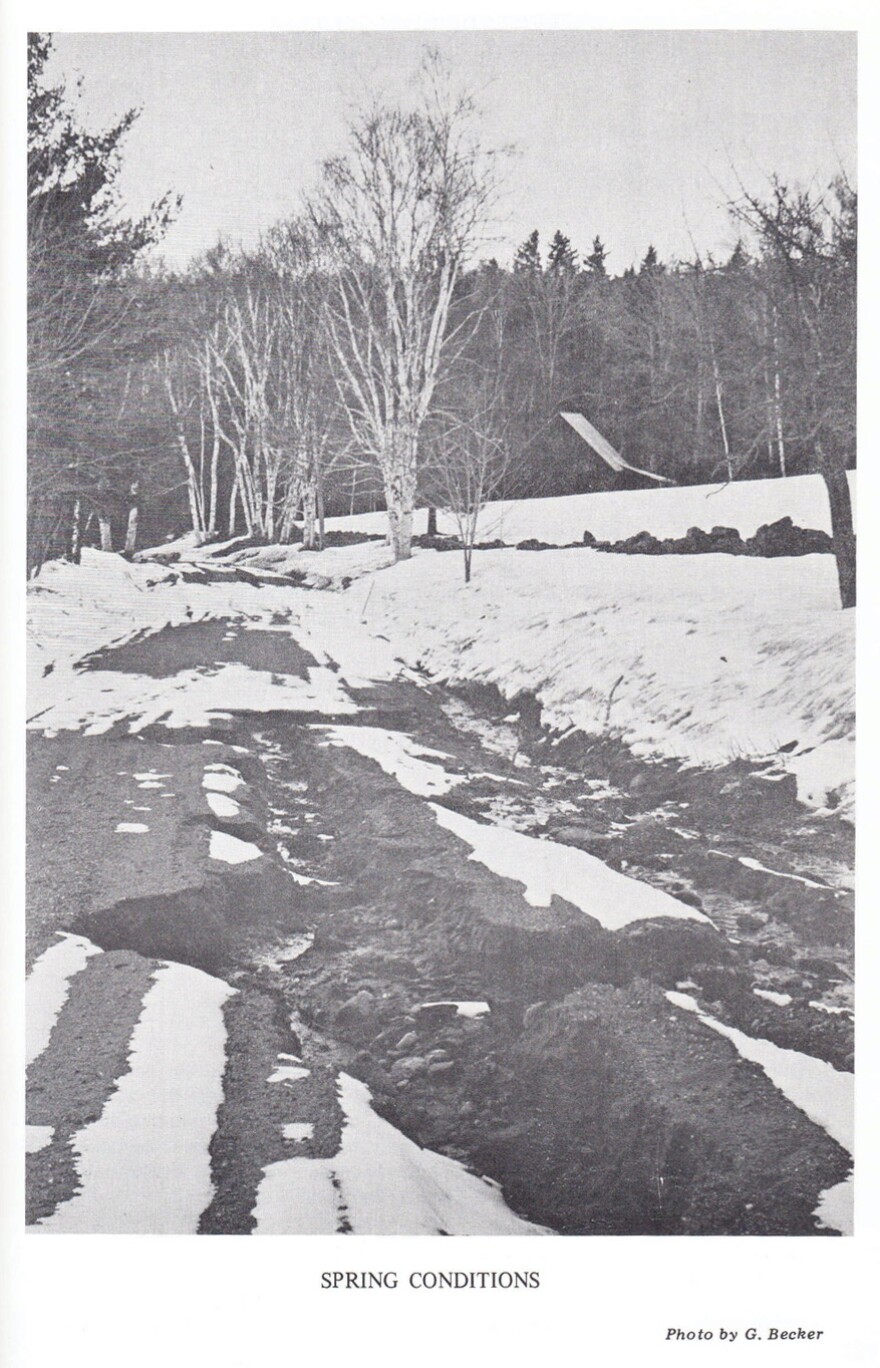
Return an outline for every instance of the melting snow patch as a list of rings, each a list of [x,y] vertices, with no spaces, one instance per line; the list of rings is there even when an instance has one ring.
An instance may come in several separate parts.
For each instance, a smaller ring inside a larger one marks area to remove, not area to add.
[[[26,1063],[28,1067],[47,1047],[52,1029],[68,996],[70,980],[84,968],[89,957],[102,952],[84,937],[65,934],[37,959],[27,979],[25,993],[26,1025]]]
[[[212,830],[210,836],[210,857],[229,864],[235,865],[259,858],[262,852],[256,845],[225,833]]]
[[[149,831],[149,827],[142,823],[133,823],[123,822],[116,825],[115,832],[129,834],[141,834]]]
[[[827,1062],[794,1050],[785,1049],[761,1038],[754,1038],[703,1013],[694,998],[678,992],[666,992],[667,999],[679,1008],[696,1014],[702,1022],[730,1040],[742,1057],[758,1064],[778,1089],[816,1124],[823,1128],[834,1140],[851,1153],[853,1148],[853,1074],[836,1070]]]
[[[693,997],[677,992],[667,992],[666,997],[675,1006],[696,1014],[703,1023],[729,1039],[742,1057],[758,1064],[777,1089],[851,1155],[854,1147],[853,1121],[854,1079],[851,1073],[836,1070],[827,1062],[797,1051],[782,1048],[764,1039],[751,1037],[704,1014]],[[845,1202],[852,1197],[851,1179],[821,1193],[820,1203],[814,1214],[830,1226],[832,1215],[839,1222],[832,1227],[845,1234],[852,1233],[852,1209]]]
[[[830,1004],[817,1000],[811,1000],[808,1005],[816,1010],[830,1014],[852,1016],[852,1011],[848,1008],[843,1006]]]
[[[818,1205],[813,1214],[823,1228],[835,1230],[845,1235],[853,1235],[853,1210],[854,1204],[853,1177],[851,1173],[845,1180],[823,1191]]]
[[[209,806],[214,815],[220,818],[232,818],[240,814],[240,807],[238,803],[224,794],[208,790],[206,797]]]
[[[283,1138],[290,1141],[301,1142],[309,1140],[313,1137],[313,1125],[309,1123],[291,1123],[283,1125]]]
[[[291,1082],[296,1082],[309,1076],[311,1071],[306,1068],[295,1065],[281,1065],[276,1068],[274,1072],[267,1080],[268,1083]]]
[[[304,933],[294,937],[276,950],[257,959],[257,967],[264,967],[274,971],[282,970],[283,966],[296,960],[308,951],[313,943],[314,933]],[[278,1056],[285,1059],[289,1056]]]
[[[793,1000],[790,994],[780,993],[773,990],[758,988],[757,987],[752,989],[754,994],[775,1004],[782,1007],[790,1005]]]
[[[441,766],[425,762],[421,757],[430,756],[441,759],[449,759],[445,754],[422,746],[404,733],[369,727],[342,726],[325,729],[328,740],[335,746],[349,746],[363,756],[377,762],[385,772],[397,780],[408,791],[418,796],[428,797],[447,793],[456,785],[464,782],[466,777],[447,773]]]
[[[333,1161],[299,1157],[289,1160],[282,1160],[266,1167],[259,1185],[254,1213],[255,1221],[254,1234],[317,1235],[337,1234],[337,1196],[331,1180]]]
[[[487,826],[432,803],[437,822],[472,847],[471,859],[483,864],[493,872],[525,885],[524,899],[534,906],[548,907],[553,896],[563,898],[597,920],[606,929],[617,930],[635,921],[665,917],[689,919],[713,924],[703,913],[675,899],[666,892],[618,873],[587,852],[549,840],[544,840],[500,827]]]
[[[330,1159],[292,1158],[264,1168],[255,1206],[256,1234],[334,1234],[339,1230],[342,1203],[354,1234],[467,1235],[547,1235],[552,1233],[517,1216],[506,1205],[497,1186],[468,1172],[460,1163],[416,1145],[373,1111],[369,1089],[359,1081],[340,1073],[340,1100],[345,1117],[339,1153]]]
[[[808,753],[786,758],[786,768],[796,775],[798,800],[810,806],[825,811],[833,808],[835,799],[844,798],[843,811],[848,811],[853,784],[852,777],[854,770],[854,741],[847,737],[822,742]]]
[[[203,776],[202,785],[206,790],[218,792],[229,793],[243,785],[244,781],[239,772],[226,766],[210,766]]]
[[[473,1001],[455,1002],[449,1001],[447,1002],[435,1002],[422,1004],[423,1007],[431,1007],[448,1006],[456,1008],[457,1015],[471,1019],[490,1013],[489,1003],[482,1001]]]
[[[45,1125],[28,1125],[26,1127],[25,1153],[36,1153],[47,1147],[51,1143],[54,1136],[54,1127]]]
[[[827,889],[828,885],[822,883],[803,876],[769,868],[752,857],[732,855],[726,852],[711,848],[707,853],[735,860],[750,870],[801,883],[809,887],[821,889]]]
[[[222,1007],[234,990],[226,983],[188,966],[167,963],[158,971],[144,1001],[142,1014],[131,1037],[130,1071],[122,1076],[99,1118],[73,1137],[81,1191],[36,1226],[41,1230],[82,1233],[195,1233],[201,1214],[213,1197],[209,1148],[222,1095],[226,1035]]]
[[[118,723],[127,721],[133,735],[160,721],[167,727],[210,727],[215,720],[232,718],[232,709],[244,706],[251,712],[304,712],[337,715],[358,713],[358,708],[328,668],[310,667],[307,679],[254,669],[237,662],[204,668],[183,670],[171,676],[162,678],[120,671],[73,673],[66,684],[66,696],[57,698],[39,717],[40,729],[85,728],[87,735],[102,734]]]

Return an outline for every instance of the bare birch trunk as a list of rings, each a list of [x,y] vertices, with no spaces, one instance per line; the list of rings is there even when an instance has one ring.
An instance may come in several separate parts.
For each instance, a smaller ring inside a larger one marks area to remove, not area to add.
[[[783,432],[780,379],[778,367],[776,367],[774,373],[774,403],[776,426],[777,449],[781,476],[786,477],[787,473],[784,436]]]
[[[230,538],[235,536],[237,515],[238,487],[237,476],[233,481],[230,496],[228,527],[228,534]]]
[[[382,472],[389,523],[389,539],[396,562],[410,558],[412,553],[413,514],[416,488],[417,434],[410,425],[390,425],[386,433],[386,444],[381,454]]]
[[[113,548],[112,541],[112,532],[111,523],[107,516],[98,512],[97,517],[99,527],[100,541],[100,549],[104,552],[112,552]]]
[[[129,512],[124,548],[124,554],[130,558],[136,550],[139,514],[137,499],[138,491],[138,482],[134,482],[131,487],[130,492],[133,502]]]
[[[307,550],[316,550],[316,524],[317,504],[315,484],[313,479],[309,479],[304,487],[302,499],[303,517],[303,547]]]
[[[278,471],[274,456],[270,459],[267,455],[264,460],[266,474],[265,479],[266,492],[262,531],[268,541],[272,542],[275,537],[275,512],[277,489]]]
[[[318,549],[323,551],[325,544],[325,514],[323,480],[323,474],[320,455],[317,461],[315,482],[318,525]]]
[[[217,529],[218,503],[218,471],[220,446],[219,437],[214,433],[210,469],[209,505],[207,531],[213,534]]]
[[[176,440],[187,472],[187,491],[191,522],[193,531],[198,532],[204,531],[204,520],[200,488],[197,473],[189,452],[185,436],[181,429],[176,434]]]
[[[81,539],[82,535],[81,514],[81,499],[77,496],[73,503],[70,545],[70,559],[73,564],[80,565],[81,557]]]
[[[710,341],[711,358],[717,410],[722,438],[728,482],[733,480],[733,473],[731,455],[723,403],[723,394],[720,373],[714,348]]]

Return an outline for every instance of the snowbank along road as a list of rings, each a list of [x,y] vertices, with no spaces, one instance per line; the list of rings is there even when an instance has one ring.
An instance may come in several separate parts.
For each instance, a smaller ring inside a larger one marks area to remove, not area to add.
[[[385,571],[325,593],[177,569],[95,556],[81,569],[50,570],[35,587],[36,678],[29,747],[28,1092],[28,1219],[35,1232],[100,1231],[357,1234],[848,1233],[851,1228],[851,835],[836,812],[805,807],[782,754],[699,766],[639,751],[613,730],[549,729],[534,693],[505,694],[496,682],[428,679],[371,621],[364,600]],[[350,548],[345,579],[370,566],[376,548]]]

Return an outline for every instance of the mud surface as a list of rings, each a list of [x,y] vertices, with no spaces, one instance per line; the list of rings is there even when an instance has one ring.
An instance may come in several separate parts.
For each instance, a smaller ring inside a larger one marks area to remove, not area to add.
[[[852,1069],[852,841],[844,822],[810,815],[770,772],[740,764],[708,772],[640,761],[614,742],[550,737],[538,727],[533,699],[505,702],[489,689],[454,695],[425,681],[348,691],[364,711],[338,719],[239,711],[204,730],[152,727],[144,734],[31,736],[29,957],[39,955],[59,930],[77,930],[107,953],[90,962],[32,1073],[33,1122],[57,1127],[51,1147],[29,1157],[31,1219],[53,1208],[52,1186],[69,1196],[76,1179],[68,1142],[122,1072],[137,996],[160,960],[180,960],[225,979],[239,991],[226,1003],[227,1059],[210,1163],[215,1193],[199,1224],[202,1232],[247,1233],[265,1167],[293,1154],[332,1157],[343,1125],[335,1084],[340,1068],[369,1084],[378,1111],[414,1140],[499,1181],[512,1209],[561,1233],[823,1233],[813,1215],[820,1192],[847,1177],[850,1156],[723,1038],[667,1001],[665,991],[683,989],[718,1021],[846,1070]],[[658,918],[607,931],[600,919],[554,896],[547,907],[527,902],[523,885],[476,862],[467,843],[440,826],[428,800],[327,731],[334,722],[403,732],[451,782],[429,800],[466,816],[585,851],[623,874],[666,891],[711,921]],[[225,640],[225,623],[177,628],[92,658],[89,668],[164,676],[232,660],[283,675],[303,674],[315,661],[285,633],[247,630]],[[74,1092],[62,1076],[75,1047],[69,1012],[83,1010],[86,973],[119,983],[96,994],[91,1030],[112,1019],[101,1088]],[[235,815],[220,818],[207,802],[204,776],[210,764],[236,772]],[[211,857],[217,831],[254,845],[256,857],[234,866]],[[309,1071],[296,1081],[271,1081],[280,1060]],[[147,833],[118,833],[139,807]],[[290,1124],[309,1128],[308,1138],[284,1138]]]

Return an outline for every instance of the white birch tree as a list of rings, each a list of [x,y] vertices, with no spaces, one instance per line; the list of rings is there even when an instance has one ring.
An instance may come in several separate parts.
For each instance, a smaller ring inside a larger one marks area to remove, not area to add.
[[[496,156],[481,145],[473,101],[468,97],[451,98],[440,59],[429,56],[423,69],[423,99],[419,108],[374,107],[351,125],[349,152],[324,163],[322,185],[311,206],[312,221],[330,253],[331,284],[326,307],[328,335],[356,448],[376,461],[382,474],[392,548],[397,561],[411,555],[412,519],[417,487],[420,435],[461,323],[450,327],[450,312],[461,271],[477,242],[494,197]]]

